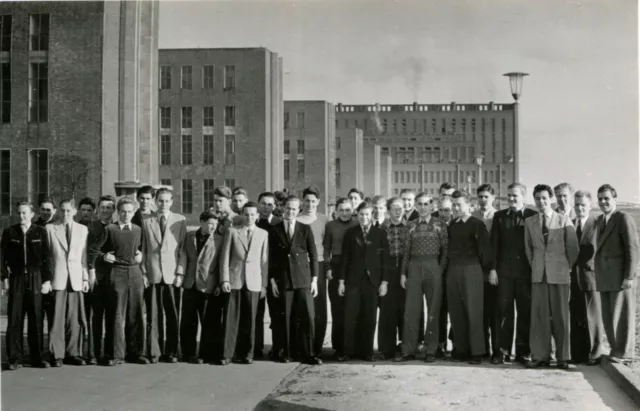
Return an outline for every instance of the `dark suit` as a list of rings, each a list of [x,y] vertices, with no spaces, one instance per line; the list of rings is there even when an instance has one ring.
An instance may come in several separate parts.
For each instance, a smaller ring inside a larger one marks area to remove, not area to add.
[[[635,223],[631,216],[621,211],[614,211],[605,227],[603,214],[597,218],[596,225],[598,230],[597,247],[595,257],[595,271],[596,289],[600,292],[602,307],[602,318],[609,343],[611,347],[611,356],[629,358],[633,356],[635,340],[636,282],[629,288],[624,290],[621,287],[623,280],[634,280],[636,276],[640,259],[640,249]]]
[[[313,297],[310,290],[312,279],[318,276],[318,262],[314,236],[309,226],[299,222],[295,222],[293,237],[289,239],[285,229],[285,222],[280,222],[269,231],[269,278],[275,280],[280,294],[279,298],[285,301],[285,324],[278,324],[280,336],[283,342],[283,357],[289,357],[298,352],[301,358],[313,357],[316,353],[312,352],[315,335],[314,317],[315,318]],[[291,340],[291,335],[296,335],[300,341],[296,347]],[[300,328],[297,333],[292,328],[298,321]]]
[[[388,269],[389,265],[389,245],[385,229],[371,226],[365,239],[361,225],[347,230],[343,241],[341,267],[338,273],[338,280],[344,280],[345,288],[345,303],[344,354],[348,356],[354,356],[356,352],[366,357],[373,354],[373,347],[376,324],[376,318],[378,303],[378,293],[381,282],[389,279]]]
[[[41,305],[43,313],[42,322],[42,333],[44,337],[44,320],[46,317],[47,323],[47,331],[50,339],[51,330],[54,321],[55,305],[55,298],[52,292],[46,294],[41,294]],[[54,224],[58,221],[55,215],[49,220],[45,221],[41,218],[36,219],[33,223],[37,225],[46,228],[46,225]],[[43,347],[43,349],[48,349],[48,347]]]
[[[274,321],[284,321],[284,305],[279,304],[282,300],[274,297],[271,287],[268,285],[266,298],[259,298],[256,316],[254,354],[262,355],[264,347],[264,318],[267,304],[268,304],[271,323],[270,327],[272,331],[272,353],[277,354],[282,347],[279,340],[276,342],[273,338],[275,336],[273,332],[274,326]],[[260,218],[256,224],[260,228],[265,230],[269,233],[273,226],[281,222],[283,220],[273,215],[270,222],[266,219]]]
[[[516,356],[528,357],[530,353],[529,335],[531,306],[531,268],[525,252],[524,231],[524,220],[538,213],[526,207],[516,214],[509,209],[499,210],[494,214],[491,235],[492,249],[499,279],[498,290],[498,315],[500,325],[498,329],[496,338],[504,354],[510,355],[512,350],[514,327],[514,300],[518,315],[516,330]]]

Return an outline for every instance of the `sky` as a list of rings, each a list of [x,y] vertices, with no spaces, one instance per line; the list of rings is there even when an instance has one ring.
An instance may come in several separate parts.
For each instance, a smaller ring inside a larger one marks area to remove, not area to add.
[[[521,180],[530,187],[540,183],[551,185],[564,181],[595,194],[599,185],[609,182],[618,190],[620,200],[640,203],[640,151],[638,94],[638,13],[636,0],[330,0],[242,0],[176,1],[162,0],[160,4],[160,48],[266,47],[282,56],[284,63],[284,100],[326,100],[334,103],[355,104],[450,103],[512,102],[508,81],[502,74],[511,71],[527,72],[520,101],[520,138]]]

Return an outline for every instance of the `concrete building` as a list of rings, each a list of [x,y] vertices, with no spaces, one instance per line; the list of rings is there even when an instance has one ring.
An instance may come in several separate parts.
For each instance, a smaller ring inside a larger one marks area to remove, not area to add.
[[[157,71],[158,1],[34,2],[0,2],[0,215],[7,219],[17,201],[31,200],[35,203],[44,196],[52,196],[58,200],[63,197],[96,197],[103,193],[127,194],[143,183],[158,184],[157,149]]]
[[[304,188],[311,186],[319,187],[321,194],[320,212],[326,213],[328,205],[334,203],[336,194],[335,167],[335,112],[333,104],[324,101],[284,101],[284,183],[289,192],[301,195]]]
[[[346,197],[348,192],[352,188],[357,188],[363,191],[364,183],[364,159],[363,130],[356,128],[344,128],[342,129],[336,129],[336,149],[335,170],[336,176],[335,180],[336,192],[336,197]]]
[[[282,80],[282,58],[265,48],[230,48],[226,49],[160,49],[159,54],[160,91],[159,98],[160,126],[159,144],[161,184],[173,185],[175,193],[173,209],[185,215],[190,222],[198,221],[199,214],[213,203],[213,190],[218,185],[243,186],[254,200],[261,191],[282,189],[284,185],[283,166],[284,160]]]
[[[408,105],[336,105],[336,133],[341,136],[346,129],[363,129],[365,143],[379,145],[381,149],[381,156],[390,156],[393,164],[392,194],[397,195],[403,187],[436,194],[441,182],[452,182],[461,187],[476,189],[477,185],[485,182],[493,185],[497,195],[506,196],[506,186],[514,180],[514,139],[513,104],[498,104],[491,102],[487,104],[421,104],[415,103]],[[477,166],[476,157],[484,155],[482,167]]]
[[[364,191],[366,197],[372,197],[378,194],[381,194],[381,146],[377,144],[365,143],[363,148],[364,178],[364,183],[362,187],[358,187]]]

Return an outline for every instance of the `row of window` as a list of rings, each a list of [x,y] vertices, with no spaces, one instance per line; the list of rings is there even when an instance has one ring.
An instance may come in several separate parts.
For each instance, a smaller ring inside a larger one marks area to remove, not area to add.
[[[180,114],[180,124],[182,129],[189,129],[193,128],[193,107],[189,106],[181,107]],[[160,129],[171,129],[172,125],[172,107],[168,107],[160,107]],[[214,106],[206,106],[202,108],[202,127],[213,127],[215,124]],[[225,106],[223,114],[224,118],[224,126],[235,127],[236,123],[236,106]]]
[[[193,81],[193,66],[189,65],[184,65],[180,67],[180,89],[185,90],[192,90],[194,86]],[[215,65],[203,65],[201,72],[201,89],[213,89],[215,77]],[[169,65],[162,65],[160,68],[160,90],[167,90],[171,89],[173,84],[173,68]],[[236,71],[234,65],[225,65],[223,77],[224,80],[223,85],[224,89],[231,89],[236,87]]]
[[[390,119],[375,117],[370,121],[366,118],[361,120],[357,119],[353,119],[335,120],[336,129],[345,128],[360,128],[367,131],[369,126],[373,126],[379,133],[386,134],[389,130],[394,133],[446,133],[450,132],[455,133],[466,133],[468,129],[467,125],[469,124],[471,133],[476,133],[477,129],[476,124],[476,119],[469,119],[464,118],[459,121],[456,118],[450,119],[441,118],[439,122],[436,118],[430,120],[424,118],[421,122],[417,119],[412,119],[411,123],[412,127],[409,130],[409,119]],[[506,121],[504,118],[500,120],[501,129],[497,129],[497,124],[496,117],[489,120],[484,118],[480,120],[480,131],[484,133],[489,131],[488,123],[490,123],[490,128],[492,133],[501,132],[505,134],[507,130]]]
[[[180,140],[180,165],[193,165],[193,135],[183,134]],[[214,135],[210,134],[205,134],[202,140],[202,160],[204,165],[213,165],[215,160],[215,146]],[[168,166],[172,164],[172,135],[160,135],[160,165]],[[225,165],[235,165],[235,135],[227,133],[224,137],[224,153]]]
[[[48,121],[48,63],[43,62],[29,64],[28,79],[28,121],[31,123],[40,123]],[[2,62],[0,65],[0,123],[11,123],[12,92],[11,87],[12,81],[11,62]]]
[[[285,111],[284,116],[284,129],[296,128],[300,129],[304,129],[305,127],[305,114],[302,110],[297,113],[296,121],[297,120],[295,125],[290,124],[290,113]]]
[[[49,14],[31,14],[29,17],[29,51],[48,51],[49,45],[50,22],[50,18]],[[0,15],[0,52],[10,52],[12,47],[12,38],[13,16],[9,15]]]
[[[194,213],[194,179],[181,179],[179,188],[181,196],[180,197],[180,212],[184,214],[190,214]],[[206,210],[214,206],[214,193],[216,186],[215,179],[204,179],[202,187],[203,191],[203,197],[202,210]],[[224,185],[231,187],[236,187],[235,179],[229,178],[224,180]],[[164,178],[160,181],[162,185],[168,186],[172,186],[172,180]],[[177,192],[177,186],[172,188]]]
[[[304,155],[305,153],[305,141],[302,139],[298,139],[297,142],[297,154],[300,155]],[[284,140],[284,154],[290,154],[290,140]]]
[[[28,150],[27,179],[28,200],[37,205],[40,199],[49,195],[49,174],[48,149]],[[6,215],[11,214],[12,207],[11,194],[11,150],[0,150],[0,215]]]
[[[456,181],[456,171],[449,171],[442,170],[438,171],[424,171],[423,182],[427,184],[438,184],[446,182],[452,182]],[[421,184],[419,171],[394,171],[394,184]],[[460,171],[457,181],[458,184],[469,182],[477,183],[476,178],[476,171]],[[498,172],[493,170],[484,170],[483,177],[484,175],[483,183],[498,183],[500,176]],[[502,183],[506,183],[506,170],[502,169]],[[338,161],[336,161],[336,167],[338,167]]]
[[[299,181],[303,181],[305,177],[305,162],[304,158],[298,158],[297,161],[297,168],[296,179]],[[291,171],[290,173],[291,163],[290,159],[284,159],[284,178],[285,182],[290,181],[291,177]]]

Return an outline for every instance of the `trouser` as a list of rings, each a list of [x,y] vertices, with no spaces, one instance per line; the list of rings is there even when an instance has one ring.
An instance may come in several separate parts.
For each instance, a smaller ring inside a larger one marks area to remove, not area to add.
[[[416,348],[415,343],[418,339],[419,325],[420,318],[423,311],[423,295],[427,302],[427,323],[424,338],[426,354],[435,354],[439,339],[439,310],[443,292],[442,287],[442,269],[439,265],[436,257],[412,257],[409,262],[406,290],[404,321],[404,331],[402,347],[402,355],[414,354]]]
[[[310,288],[300,288],[284,291],[285,309],[285,337],[283,351],[284,357],[291,357],[295,353],[299,354],[302,359],[315,356],[314,347],[315,334],[314,305],[313,298]],[[293,335],[296,337],[294,341]]]
[[[207,304],[205,315],[205,324],[203,328],[210,328],[210,337],[212,342],[210,345],[210,350],[207,355],[203,352],[202,341],[200,352],[203,360],[210,360],[206,356],[211,356],[210,362],[221,359],[223,355],[224,345],[224,331],[226,327],[226,312],[228,304],[227,302],[230,294],[221,292],[218,296],[211,295]]]
[[[318,355],[322,352],[322,348],[324,344],[328,319],[327,318],[327,281],[324,266],[324,262],[319,262],[319,272],[317,278],[318,293],[314,299],[314,311],[315,315],[314,320],[315,324],[314,351]]]
[[[550,284],[543,282],[532,284],[532,295],[530,341],[532,360],[548,362],[551,358],[551,337],[555,340],[557,361],[570,361],[570,349],[569,308],[570,284]]]
[[[453,334],[453,340],[458,356],[482,356],[485,352],[483,326],[484,284],[482,267],[478,264],[455,264],[449,266],[447,274],[447,296]]]
[[[95,285],[92,291],[83,295],[85,311],[85,316],[87,323],[88,345],[88,358],[102,358],[103,336],[104,334],[104,348],[105,352],[113,352],[113,341],[115,308],[110,294],[111,290],[110,280],[107,273],[103,278],[103,280]]]
[[[453,340],[452,329],[448,332],[449,316],[447,289],[447,278],[445,275],[443,278],[443,284],[442,286],[443,290],[440,307],[438,326],[439,326],[439,344],[445,352],[447,349],[447,340]],[[424,328],[420,328],[420,332],[424,331]],[[421,324],[425,321],[421,320]]]
[[[200,291],[195,287],[183,290],[182,309],[180,328],[180,338],[182,353],[186,359],[196,357],[197,349],[197,336],[198,326],[201,325],[200,348],[200,353],[198,357],[208,362],[213,361],[214,357],[210,354],[212,342],[211,328],[206,319],[206,315],[208,303],[211,294],[204,293]]]
[[[602,315],[602,309],[600,292],[596,291],[584,291],[585,296],[589,339],[591,343],[590,348],[589,359],[598,359],[603,355],[605,350],[604,344],[605,334],[606,336]]]
[[[55,306],[55,298],[52,291],[47,294],[41,294],[41,306],[42,311],[41,320],[42,324],[40,325],[43,338],[43,347],[42,351],[44,352],[48,350],[48,347],[44,347],[44,335],[45,331],[44,320],[47,319],[47,334],[49,337],[49,341],[51,338],[51,330],[54,322]]]
[[[28,321],[28,343],[31,362],[39,362],[43,357],[43,336],[42,317],[43,313],[42,306],[42,295],[40,291],[41,284],[39,279],[40,275],[38,272],[34,274],[26,274],[17,276],[11,275],[9,279],[8,313],[8,322],[6,334],[6,345],[9,362],[21,361],[23,356],[23,341],[24,319],[26,314]],[[34,276],[34,284],[30,287],[28,286],[29,280],[29,276]]]
[[[405,299],[405,291],[400,284],[401,267],[398,265],[390,269],[391,273],[387,289],[387,294],[379,299],[380,301],[379,325],[378,330],[378,350],[383,353],[393,355],[396,351],[398,339],[403,340],[403,330]]]
[[[498,292],[497,286],[492,285],[488,282],[484,282],[484,289],[483,324],[483,329],[486,352],[486,354],[491,354],[495,356],[502,355],[498,338],[499,334],[500,320],[498,312],[499,311]]]
[[[517,357],[528,357],[530,354],[530,340],[529,336],[531,315],[531,291],[532,285],[531,280],[527,278],[505,277],[501,276],[499,279],[498,289],[497,291],[499,324],[497,340],[504,355],[511,355],[512,351],[514,335],[514,323],[516,323],[515,338],[515,353]],[[514,317],[514,300],[517,313],[517,323]]]
[[[266,299],[269,310],[270,322],[270,327],[272,335],[272,343],[271,352],[274,357],[279,357],[283,355],[284,346],[287,333],[285,329],[286,322],[285,317],[285,304],[283,296],[277,297],[273,294],[272,288],[270,284],[267,288],[267,294]]]
[[[264,349],[264,320],[266,309],[267,301],[266,295],[264,298],[259,298],[257,305],[255,321],[255,334],[254,351],[262,353]]]
[[[138,266],[114,266],[110,272],[111,290],[111,303],[115,309],[113,321],[113,344],[105,344],[105,358],[122,360],[127,356],[144,356],[145,344],[144,301],[144,286],[142,274]]]
[[[634,281],[633,286],[625,290],[600,292],[602,312],[602,318],[607,338],[611,348],[610,355],[615,357],[628,358],[632,358],[634,354],[635,339],[636,287],[636,282]]]
[[[58,290],[54,291],[55,311],[54,319],[49,343],[50,351],[54,359],[61,359],[65,357],[78,357],[82,352],[82,337],[86,328],[86,319],[84,309],[84,304],[83,293],[80,291],[73,291],[69,286],[66,290]]]
[[[589,359],[591,351],[591,340],[589,331],[589,327],[587,315],[587,304],[586,293],[580,290],[577,279],[577,273],[572,269],[571,277],[569,307],[570,313],[570,352],[572,360],[579,362],[584,362]]]
[[[338,293],[339,281],[336,277],[340,269],[340,256],[333,256],[330,264],[333,275],[333,279],[328,282],[328,293],[331,306],[332,322],[331,339],[332,343],[332,347],[338,355],[342,354],[344,351],[344,321],[345,317],[344,310],[344,296],[340,296]]]
[[[362,279],[358,285],[346,285],[345,289],[344,316],[344,354],[351,356],[358,354],[364,357],[373,355],[374,345],[374,340],[378,302],[378,287],[374,286],[367,277]]]
[[[150,284],[148,288],[144,291],[144,296],[147,314],[147,352],[149,357],[157,357],[164,355],[179,356],[179,318],[178,309],[180,306],[181,292],[181,288],[176,288],[171,284],[166,284],[163,279],[161,282],[156,284]]]
[[[238,290],[231,290],[227,302],[226,319],[224,339],[224,358],[252,359],[254,354],[255,320],[257,308],[260,292],[253,292],[245,288]]]

